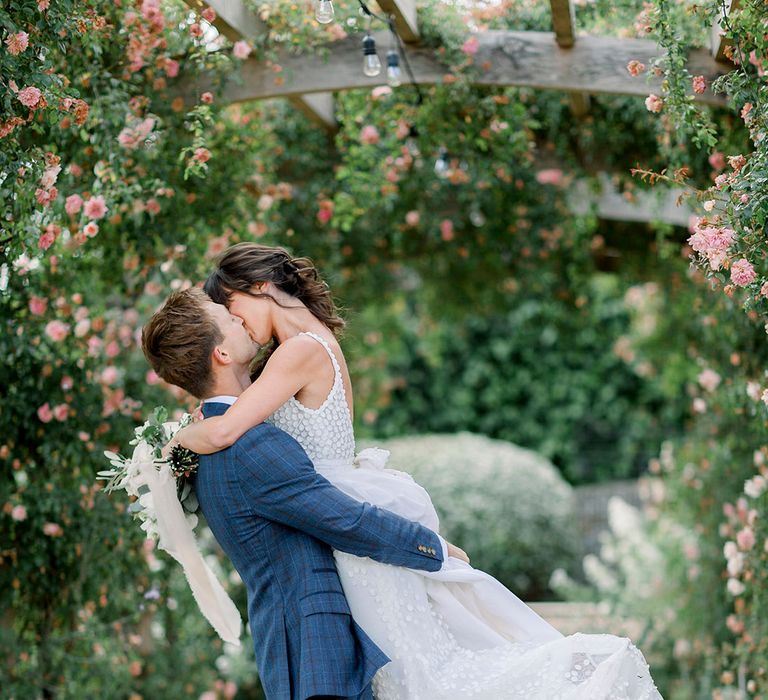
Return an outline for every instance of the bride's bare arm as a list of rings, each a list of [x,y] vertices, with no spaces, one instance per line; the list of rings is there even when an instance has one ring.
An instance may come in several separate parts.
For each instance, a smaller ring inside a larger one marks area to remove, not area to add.
[[[231,446],[248,430],[262,422],[278,408],[305,386],[312,377],[315,365],[313,361],[316,348],[307,343],[289,341],[279,347],[269,359],[257,380],[247,388],[224,414],[194,423],[178,432],[173,442],[200,454],[209,454]]]

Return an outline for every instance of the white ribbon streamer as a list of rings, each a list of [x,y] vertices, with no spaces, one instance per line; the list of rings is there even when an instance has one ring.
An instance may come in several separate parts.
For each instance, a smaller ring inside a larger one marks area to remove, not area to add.
[[[169,554],[181,565],[196,601],[202,613],[224,642],[240,646],[241,620],[239,611],[201,555],[193,531],[184,514],[183,508],[177,497],[175,480],[167,463],[158,470],[152,461],[143,461],[138,466],[143,481],[149,488],[156,517],[159,538],[158,546]]]

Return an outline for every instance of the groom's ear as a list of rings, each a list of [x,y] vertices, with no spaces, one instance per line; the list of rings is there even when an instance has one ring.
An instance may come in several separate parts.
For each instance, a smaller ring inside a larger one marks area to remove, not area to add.
[[[232,364],[232,358],[228,351],[221,346],[216,345],[212,353],[212,359],[215,364],[224,365]]]

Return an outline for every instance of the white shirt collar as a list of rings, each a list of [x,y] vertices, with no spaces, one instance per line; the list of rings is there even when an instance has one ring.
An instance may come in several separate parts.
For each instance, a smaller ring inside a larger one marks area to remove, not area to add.
[[[237,396],[223,395],[218,395],[204,400],[204,404],[213,403],[223,403],[231,406],[235,403],[238,397]]]

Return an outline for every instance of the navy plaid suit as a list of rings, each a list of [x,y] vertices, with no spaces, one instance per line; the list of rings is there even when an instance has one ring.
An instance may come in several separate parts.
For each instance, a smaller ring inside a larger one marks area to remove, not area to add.
[[[317,696],[363,699],[372,698],[370,684],[375,672],[389,660],[352,619],[330,547],[398,566],[433,571],[442,567],[442,549],[436,534],[422,526],[384,510],[348,497],[315,471],[306,453],[292,437],[267,423],[248,430],[231,448],[201,458],[194,485],[200,506],[213,533],[247,586],[249,619],[260,677],[269,700],[303,700]],[[207,416],[223,414],[229,406],[222,403],[206,403],[203,410]]]

